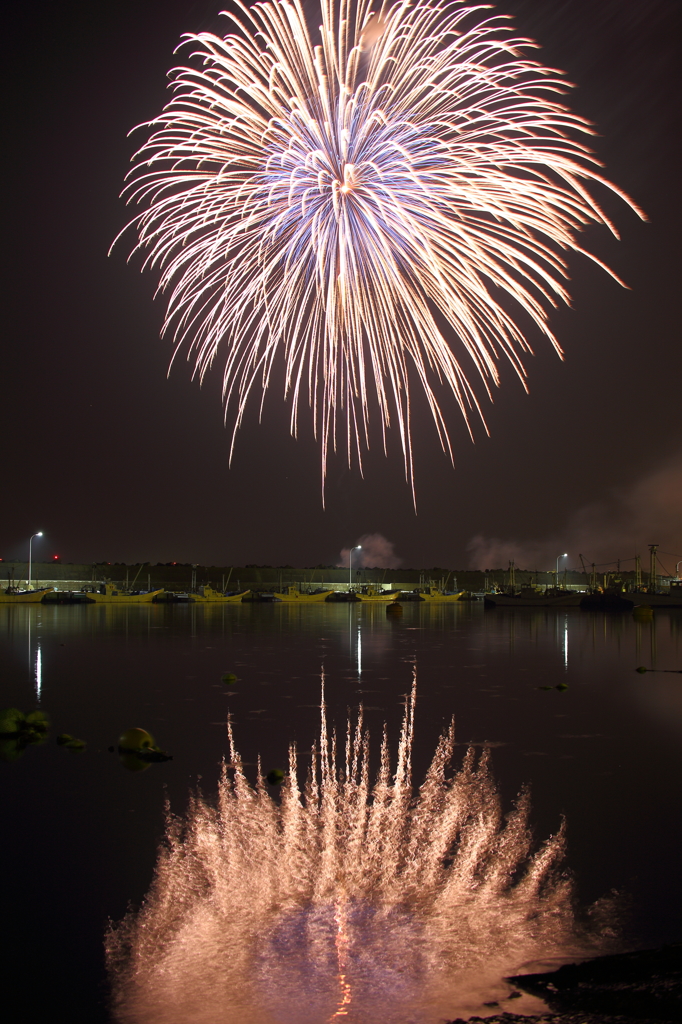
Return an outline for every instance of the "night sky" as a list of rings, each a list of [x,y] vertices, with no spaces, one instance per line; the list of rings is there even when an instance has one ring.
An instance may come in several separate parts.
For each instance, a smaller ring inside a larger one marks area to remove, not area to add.
[[[442,454],[428,413],[415,405],[416,517],[396,436],[385,459],[379,442],[366,460],[364,479],[341,458],[330,461],[326,510],[321,509],[320,455],[304,413],[298,441],[291,439],[282,393],[271,388],[261,426],[255,401],[239,435],[232,469],[228,468],[230,432],[223,427],[219,366],[200,388],[183,360],[167,375],[171,344],[159,339],[164,300],[153,301],[155,276],[125,262],[131,243],[106,252],[129,215],[118,196],[136,143],[126,133],[161,110],[174,47],[183,31],[221,30],[220,0],[118,0],[110,5],[84,0],[32,0],[5,11],[5,206],[9,222],[5,235],[1,426],[4,443],[0,557],[25,558],[28,536],[41,528],[46,538],[33,544],[35,559],[59,554],[64,561],[177,561],[207,564],[312,564],[337,562],[341,549],[374,532],[387,538],[404,566],[496,567],[512,556],[526,568],[552,568],[557,554],[569,551],[569,561],[626,559],[658,541],[666,566],[682,557],[682,362],[677,315],[680,287],[677,37],[677,0],[503,0],[498,10],[516,15],[518,32],[541,41],[543,63],[564,69],[577,87],[570,104],[598,125],[597,152],[608,176],[645,209],[651,222],[644,224],[622,203],[599,194],[623,235],[619,243],[604,229],[588,229],[584,243],[631,286],[627,292],[585,258],[571,259],[573,309],[559,309],[550,322],[567,355],[563,363],[536,332],[528,335],[537,355],[528,361],[530,395],[526,396],[511,367],[502,365],[502,387],[485,411],[491,437],[479,427],[472,445],[454,407],[449,414],[457,467]]]

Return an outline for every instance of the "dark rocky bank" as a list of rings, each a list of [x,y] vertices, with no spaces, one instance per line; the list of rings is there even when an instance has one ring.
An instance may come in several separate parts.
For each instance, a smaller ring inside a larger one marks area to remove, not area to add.
[[[682,942],[662,948],[601,957],[578,964],[565,965],[554,972],[511,977],[506,980],[517,988],[541,998],[547,1003],[550,1011],[532,1017],[506,1012],[484,1018],[486,1024],[564,1024],[655,1024],[682,1021]],[[465,1024],[460,1018],[446,1024]],[[469,1021],[482,1021],[480,1017],[472,1017]]]

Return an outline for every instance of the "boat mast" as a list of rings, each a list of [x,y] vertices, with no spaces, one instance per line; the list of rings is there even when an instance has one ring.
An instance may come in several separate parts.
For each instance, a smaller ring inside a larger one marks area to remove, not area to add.
[[[509,588],[512,595],[515,594],[515,563],[513,560],[509,562]]]
[[[657,544],[649,544],[650,554],[650,563],[649,586],[649,593],[656,593],[656,554],[658,546]]]
[[[133,582],[132,587],[128,588],[128,574],[129,570],[127,570],[126,575],[126,590],[133,590],[143,567],[149,563],[141,563],[135,576]]]

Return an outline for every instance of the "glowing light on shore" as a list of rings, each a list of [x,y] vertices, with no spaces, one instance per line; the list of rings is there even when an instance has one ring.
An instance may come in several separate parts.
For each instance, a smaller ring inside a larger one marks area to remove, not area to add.
[[[570,879],[563,870],[564,828],[539,846],[532,841],[527,792],[505,817],[485,753],[478,759],[469,749],[459,770],[453,771],[454,731],[451,726],[442,736],[423,784],[415,795],[412,784],[415,690],[406,704],[395,768],[391,773],[387,736],[383,740],[377,779],[370,784],[370,747],[361,712],[356,723],[348,722],[345,744],[329,731],[323,697],[320,741],[312,747],[312,763],[303,791],[299,790],[297,749],[290,749],[289,774],[278,799],[269,795],[260,770],[255,790],[248,783],[230,730],[230,764],[222,774],[216,804],[195,795],[184,820],[171,817],[151,889],[143,907],[109,932],[107,946],[116,1021],[140,1024],[317,1024],[344,1019],[348,1024],[412,1024],[481,1011],[484,1000],[503,999],[512,991],[501,979],[539,961],[579,957],[603,950],[608,941],[607,914],[592,910],[593,937],[577,922]],[[523,999],[512,1002],[517,1013],[539,1008]]]
[[[505,358],[525,382],[526,325],[534,324],[561,351],[548,323],[548,308],[568,299],[566,254],[583,251],[576,237],[591,222],[614,228],[584,184],[598,182],[635,205],[597,172],[598,163],[578,136],[593,133],[589,123],[558,102],[569,86],[561,75],[526,56],[537,44],[512,34],[505,16],[480,17],[483,9],[445,0],[392,3],[373,10],[372,0],[320,0],[321,27],[308,26],[300,0],[273,0],[247,7],[235,0],[231,31],[223,38],[206,32],[186,36],[200,64],[171,71],[173,96],[139,152],[124,195],[145,208],[133,221],[147,266],[160,271],[160,290],[169,295],[165,326],[202,378],[218,356],[222,359],[226,419],[233,408],[235,435],[253,391],[261,405],[278,360],[285,368],[284,387],[291,400],[291,430],[296,435],[300,403],[309,401],[322,454],[323,478],[329,453],[342,440],[350,461],[369,445],[370,415],[378,415],[385,449],[387,428],[396,423],[409,479],[413,480],[410,399],[413,385],[424,391],[443,449],[453,456],[441,396],[451,394],[466,420],[481,412],[472,381],[479,380],[488,396],[500,380],[499,362]],[[508,312],[507,296],[518,306],[521,325]]]

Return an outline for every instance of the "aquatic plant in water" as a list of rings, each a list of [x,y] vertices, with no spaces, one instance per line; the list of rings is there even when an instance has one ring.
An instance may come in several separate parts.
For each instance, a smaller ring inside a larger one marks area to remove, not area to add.
[[[39,745],[45,743],[50,725],[48,718],[43,712],[38,710],[32,711],[27,714],[16,708],[8,708],[0,711],[0,759],[7,761],[13,761],[21,757],[29,745]]]
[[[360,709],[356,723],[348,721],[345,743],[329,732],[323,691],[320,739],[312,747],[312,764],[302,791],[299,787],[297,748],[290,748],[288,773],[276,796],[271,796],[259,765],[256,789],[248,783],[229,723],[230,763],[224,766],[215,803],[195,793],[184,818],[170,816],[151,889],[142,907],[109,930],[107,946],[115,1020],[140,1024],[316,1024],[343,1019],[350,1024],[423,1024],[479,1009],[484,1000],[503,998],[510,990],[501,979],[536,961],[589,955],[606,949],[610,930],[593,918],[608,911],[595,906],[591,929],[577,921],[571,878],[564,869],[564,827],[538,847],[531,835],[529,794],[522,791],[513,809],[504,816],[486,750],[479,757],[469,748],[459,769],[453,770],[454,722],[442,736],[420,789],[412,791],[412,756],[416,688],[414,684],[405,711],[394,772],[385,731],[376,781],[370,782],[370,742]]]

